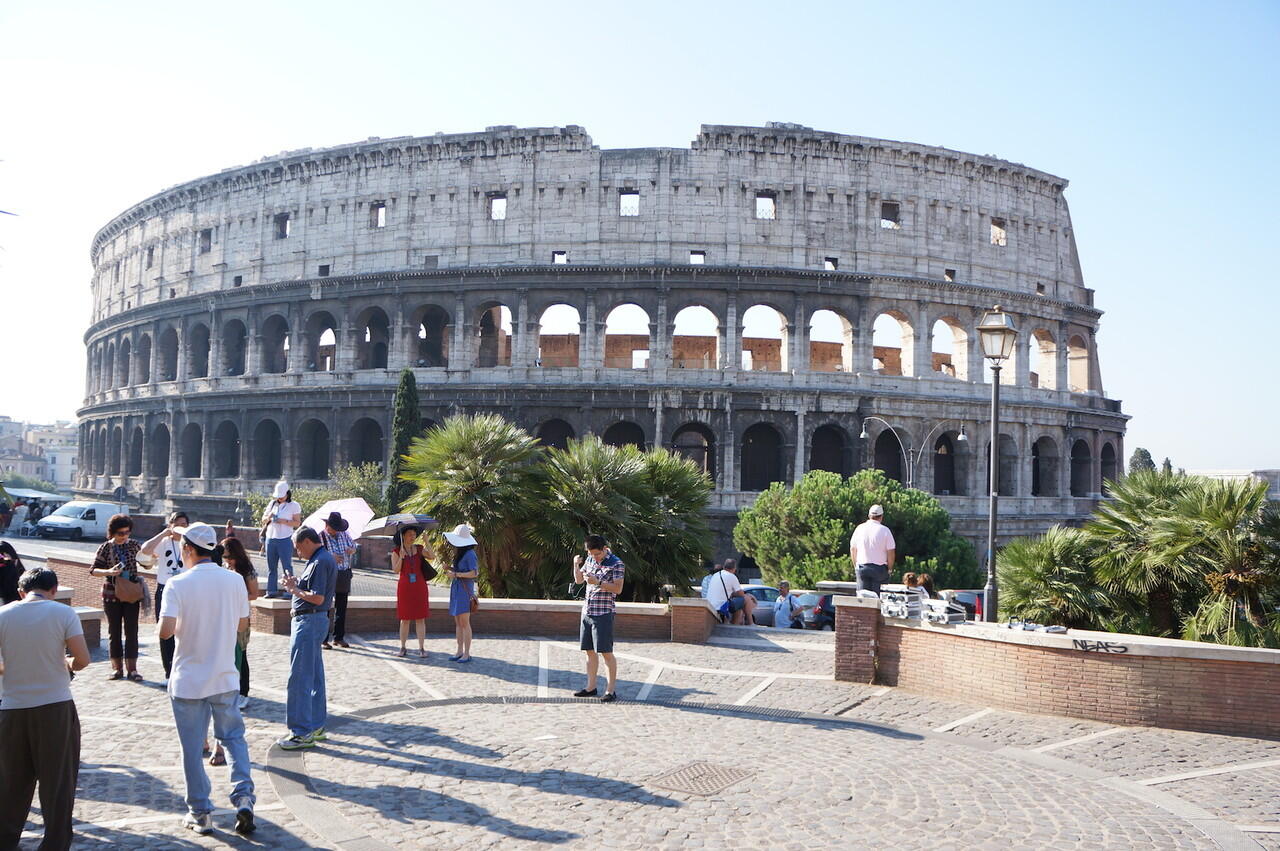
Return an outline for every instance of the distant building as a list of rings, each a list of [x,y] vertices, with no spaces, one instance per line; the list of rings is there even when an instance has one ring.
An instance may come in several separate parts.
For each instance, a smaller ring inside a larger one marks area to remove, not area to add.
[[[1187,470],[1188,474],[1223,480],[1241,480],[1250,479],[1268,482],[1267,500],[1274,502],[1280,502],[1280,469],[1246,470],[1229,470],[1213,469],[1211,470]]]
[[[17,421],[10,417],[0,415],[0,474],[20,474],[35,477],[54,484],[64,490],[72,488],[75,479],[79,452],[77,424],[67,421],[59,421],[53,424],[37,424]]]
[[[0,477],[8,477],[15,473],[33,477],[43,480],[48,480],[48,467],[47,460],[42,456],[13,449],[0,449]]]

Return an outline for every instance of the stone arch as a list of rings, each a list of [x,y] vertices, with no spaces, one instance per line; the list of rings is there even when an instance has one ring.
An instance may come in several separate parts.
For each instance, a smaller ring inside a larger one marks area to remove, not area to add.
[[[1117,480],[1119,473],[1118,454],[1112,443],[1109,441],[1103,445],[1100,456],[1101,476],[1105,487],[1107,482],[1113,482]]]
[[[186,353],[189,377],[196,378],[208,377],[210,373],[210,329],[205,323],[197,323],[188,330]]]
[[[640,305],[630,302],[614,306],[605,316],[604,366],[609,368],[636,369],[646,369],[650,362],[652,350],[651,322],[649,313]]]
[[[357,370],[384,369],[388,367],[390,339],[390,322],[385,312],[379,307],[366,308],[357,318],[356,325],[357,332],[356,365]]]
[[[755,303],[742,313],[741,370],[780,372],[788,370],[790,366],[788,347],[789,336],[787,319],[784,314],[771,305]]]
[[[132,429],[128,445],[128,460],[126,465],[125,474],[130,477],[142,476],[144,449],[144,432],[141,426],[136,426]]]
[[[132,344],[130,339],[126,337],[121,342],[118,355],[119,359],[118,366],[119,382],[120,386],[128,386],[132,384]]]
[[[937,437],[932,448],[932,493],[943,496],[964,494],[964,475],[967,459],[960,447],[968,441],[959,441],[954,432],[946,432]]]
[[[673,319],[672,350],[672,366],[676,368],[693,368],[718,369],[721,362],[719,320],[713,311],[703,305],[690,305],[679,310]]]
[[[240,376],[245,374],[247,369],[247,347],[248,337],[246,325],[238,319],[232,319],[223,325],[222,332],[222,374],[226,376]]]
[[[561,419],[555,418],[546,421],[540,425],[537,431],[537,439],[545,446],[560,449],[567,448],[568,441],[575,437],[575,432],[571,425]]]
[[[903,446],[898,435],[891,429],[887,427],[880,431],[873,443],[873,466],[881,471],[889,478],[903,483],[907,481]]]
[[[298,478],[303,479],[322,480],[328,478],[331,463],[330,448],[330,439],[328,427],[320,420],[312,418],[305,421],[299,426],[297,433],[297,442]]]
[[[107,474],[114,476],[121,474],[121,460],[123,449],[123,429],[119,424],[110,429],[107,452]]]
[[[484,368],[511,365],[513,334],[510,309],[506,305],[499,302],[488,302],[476,313],[474,360],[477,367]]]
[[[115,378],[116,374],[116,347],[114,341],[107,344],[103,365],[104,369],[104,389],[111,389],[117,386]]]
[[[637,424],[627,421],[619,421],[609,426],[603,433],[601,437],[602,442],[611,446],[620,447],[631,445],[643,450],[647,447],[643,429]]]
[[[282,430],[275,420],[268,418],[258,422],[253,433],[253,477],[260,479],[280,479],[283,473]]]
[[[262,373],[267,374],[278,374],[288,371],[291,344],[289,323],[286,318],[278,313],[266,318],[262,326],[262,350],[261,355]]]
[[[139,338],[137,349],[135,354],[136,370],[138,374],[138,383],[143,384],[150,383],[152,370],[152,340],[150,335],[144,333]]]
[[[170,326],[160,333],[158,344],[159,350],[159,369],[158,376],[160,381],[176,381],[178,374],[178,359],[179,341],[177,331]]]
[[[357,420],[350,429],[348,440],[348,460],[354,464],[372,463],[384,467],[386,460],[386,454],[383,429],[377,421],[367,416]]]
[[[1068,381],[1072,392],[1088,392],[1093,389],[1091,383],[1091,360],[1088,345],[1083,336],[1077,334],[1071,336],[1068,341],[1067,351],[1068,355]]]
[[[931,374],[948,376],[962,380],[968,380],[968,369],[970,338],[963,323],[951,314],[937,319],[931,328]]]
[[[180,460],[181,476],[185,478],[199,478],[202,474],[202,463],[203,435],[201,427],[195,423],[189,423],[182,429],[180,448]]]
[[[539,316],[535,365],[542,367],[576,367],[580,365],[580,342],[581,316],[577,308],[565,303],[556,303],[546,307]]]
[[[682,424],[673,434],[671,445],[673,452],[689,460],[714,482],[716,478],[716,443],[714,431],[700,421]]]
[[[413,362],[415,366],[428,368],[447,367],[449,362],[449,343],[453,329],[451,317],[445,309],[437,305],[429,304],[416,310],[413,315],[414,341]]]
[[[838,425],[829,423],[818,427],[813,432],[810,440],[809,469],[830,471],[846,477],[852,473],[851,444],[848,433]]]
[[[1093,461],[1091,448],[1086,440],[1078,439],[1072,444],[1071,457],[1071,475],[1070,479],[1071,493],[1072,497],[1088,497],[1094,493]]]
[[[1000,496],[1016,496],[1018,455],[1016,442],[1012,436],[1002,433],[1000,437],[998,456],[997,490]],[[990,485],[990,442],[988,441],[984,455],[984,490],[989,489]]]
[[[908,316],[902,311],[890,308],[882,311],[874,318],[872,338],[873,354],[873,364],[876,371],[886,375],[911,376],[917,374],[913,354],[914,350],[915,330]]]
[[[240,476],[240,449],[241,443],[238,425],[230,420],[223,420],[213,432],[211,449],[211,464],[213,477],[223,479],[234,479]]]
[[[151,476],[162,478],[169,476],[170,450],[171,439],[169,427],[164,424],[158,424],[152,431],[148,447],[149,453],[149,472]]]
[[[783,440],[781,434],[771,423],[759,422],[747,428],[743,433],[741,453],[741,491],[765,491],[773,482],[780,482],[784,480]]]
[[[854,327],[848,318],[838,311],[824,308],[814,311],[810,318],[809,349],[810,370],[816,372],[841,372],[850,373],[854,371]]]
[[[336,370],[338,324],[331,312],[324,310],[318,310],[309,315],[304,325],[307,344],[306,359],[303,367],[309,372],[330,372]]]
[[[1046,389],[1057,389],[1057,344],[1051,332],[1044,328],[1037,328],[1032,333],[1030,343],[1031,350],[1030,377],[1031,386]]]
[[[106,468],[106,452],[107,430],[106,425],[98,427],[93,442],[93,471],[95,475],[104,475]]]
[[[1031,453],[1032,473],[1031,496],[1057,496],[1059,492],[1059,454],[1057,444],[1050,436],[1042,436],[1033,443]]]

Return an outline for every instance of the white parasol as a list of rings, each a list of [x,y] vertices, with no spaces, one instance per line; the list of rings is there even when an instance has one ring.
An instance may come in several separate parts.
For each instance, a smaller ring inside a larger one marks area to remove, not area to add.
[[[347,498],[324,503],[320,508],[305,519],[302,525],[314,529],[318,532],[323,531],[326,520],[332,512],[336,512],[349,523],[348,532],[355,538],[373,517],[374,512],[362,498]]]

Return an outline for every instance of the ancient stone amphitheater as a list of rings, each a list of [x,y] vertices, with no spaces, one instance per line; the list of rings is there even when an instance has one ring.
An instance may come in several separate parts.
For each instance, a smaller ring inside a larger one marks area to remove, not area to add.
[[[459,412],[497,411],[554,445],[591,432],[610,442],[669,446],[702,466],[715,480],[712,519],[726,533],[737,510],[773,481],[792,481],[814,468],[850,473],[869,464],[939,495],[967,535],[984,528],[990,387],[974,329],[983,310],[1000,303],[1022,332],[1002,379],[1004,423],[999,441],[1003,536],[1083,517],[1119,465],[1126,416],[1103,394],[1095,339],[1100,313],[1084,284],[1062,178],[1003,160],[940,148],[770,124],[766,127],[704,126],[690,147],[600,150],[582,128],[492,127],[481,133],[378,139],[333,148],[288,152],[164,190],[118,215],[92,240],[93,310],[81,431],[81,494],[123,493],[145,509],[177,504],[218,520],[283,475],[295,482],[322,479],[336,463],[386,460],[392,398],[400,369],[415,369],[427,421]]]

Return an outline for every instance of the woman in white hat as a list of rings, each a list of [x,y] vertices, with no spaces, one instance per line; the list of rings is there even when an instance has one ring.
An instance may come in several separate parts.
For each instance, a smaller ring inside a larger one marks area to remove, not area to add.
[[[478,605],[475,583],[478,573],[478,559],[475,552],[476,542],[472,529],[467,523],[457,525],[451,532],[444,532],[445,539],[455,550],[454,566],[444,572],[451,579],[449,611],[455,622],[455,635],[457,643],[457,653],[449,660],[461,663],[471,662],[471,648],[472,632],[470,617],[474,606]]]
[[[287,575],[291,572],[291,561],[293,553],[293,532],[300,526],[302,517],[301,506],[292,500],[291,490],[286,480],[281,480],[275,486],[272,499],[262,514],[260,535],[268,564],[267,598],[289,596],[277,591],[277,572],[281,567]]]

